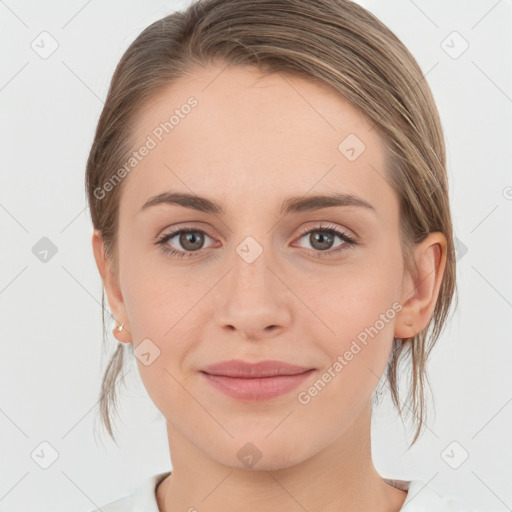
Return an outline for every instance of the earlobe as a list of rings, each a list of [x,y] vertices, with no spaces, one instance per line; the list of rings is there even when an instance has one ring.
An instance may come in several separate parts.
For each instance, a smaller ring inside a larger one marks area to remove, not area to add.
[[[113,329],[113,334],[114,336],[119,342],[124,343],[131,343],[131,335],[123,323],[122,325],[119,325]]]
[[[396,319],[395,326],[395,338],[411,338],[426,328],[431,318],[437,300],[445,269],[447,245],[445,236],[439,232],[432,232],[415,247],[414,254],[417,271],[413,276],[411,272],[404,281],[404,287],[402,291],[402,309]]]
[[[97,267],[103,282],[111,312],[115,319],[117,324],[113,331],[113,333],[117,340],[123,343],[131,343],[131,338],[122,295],[119,285],[118,276],[113,272],[110,260],[104,249],[104,243],[101,234],[98,230],[94,230],[92,237],[92,242],[94,255]],[[119,329],[120,325],[123,328]]]

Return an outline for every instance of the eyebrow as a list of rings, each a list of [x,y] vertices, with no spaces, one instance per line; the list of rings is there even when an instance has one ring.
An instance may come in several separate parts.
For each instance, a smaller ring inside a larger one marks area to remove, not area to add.
[[[333,193],[335,194],[291,197],[283,201],[280,210],[281,215],[317,210],[332,207],[337,207],[356,206],[371,210],[375,213],[375,208],[365,200],[355,195],[342,193]],[[145,202],[141,209],[141,211],[153,206],[164,204],[176,205],[206,213],[222,214],[226,213],[220,204],[210,199],[192,194],[187,193],[169,192],[165,192],[152,197]]]

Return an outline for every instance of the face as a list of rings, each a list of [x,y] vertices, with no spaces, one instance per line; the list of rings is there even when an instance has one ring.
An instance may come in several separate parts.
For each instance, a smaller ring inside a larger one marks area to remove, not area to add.
[[[390,355],[397,315],[403,295],[404,266],[400,242],[398,197],[388,183],[383,141],[362,114],[332,90],[305,80],[276,74],[265,77],[252,67],[213,67],[197,68],[153,99],[137,120],[135,150],[144,145],[150,149],[124,179],[120,202],[118,242],[120,300],[116,315],[129,325],[135,354],[147,354],[136,360],[144,386],[174,432],[214,460],[232,467],[248,467],[241,454],[253,450],[262,456],[257,468],[273,469],[290,466],[321,452],[343,437],[367,408]],[[251,363],[274,360],[308,369],[301,376],[264,379],[209,378],[204,372],[208,365],[236,359]],[[184,201],[177,196],[165,201],[165,194],[191,194],[196,200]],[[332,202],[310,201],[315,196],[329,196]],[[172,128],[164,124],[177,109]]]

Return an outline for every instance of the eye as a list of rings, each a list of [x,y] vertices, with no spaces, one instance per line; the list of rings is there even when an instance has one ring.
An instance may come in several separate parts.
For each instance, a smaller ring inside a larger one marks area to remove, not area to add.
[[[334,225],[323,223],[312,228],[303,228],[300,239],[305,238],[310,245],[314,257],[326,257],[335,254],[352,246],[358,245],[356,241],[346,233]],[[161,246],[163,252],[172,256],[180,258],[194,256],[204,250],[205,238],[213,239],[205,231],[194,226],[190,226],[180,229],[175,229],[162,235],[154,244]],[[341,241],[336,245],[334,244],[337,237]]]
[[[333,225],[323,223],[313,228],[303,230],[302,234],[300,238],[305,238],[307,243],[309,243],[312,249],[316,253],[314,257],[322,257],[336,253],[337,253],[350,247],[356,245],[356,241],[346,233]],[[337,238],[341,241],[335,246],[335,240]],[[336,249],[332,250],[333,246]],[[321,253],[326,253],[325,255]]]
[[[161,246],[164,252],[176,257],[194,256],[194,253],[202,250],[205,242],[205,237],[211,238],[206,232],[200,229],[191,226],[184,229],[179,229],[168,232],[159,238],[155,243]],[[170,241],[176,238],[174,244],[181,247],[170,245]]]

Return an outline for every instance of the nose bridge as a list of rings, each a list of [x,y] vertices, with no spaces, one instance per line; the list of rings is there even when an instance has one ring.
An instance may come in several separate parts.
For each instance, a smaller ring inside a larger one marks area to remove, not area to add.
[[[274,332],[278,327],[282,327],[289,322],[289,311],[286,305],[286,295],[283,285],[271,269],[275,264],[270,238],[262,235],[258,240],[252,236],[246,236],[235,248],[231,260],[231,271],[227,277],[229,281],[225,296],[217,310],[218,319],[222,327],[230,326],[231,329],[239,330],[241,334],[247,337],[260,337],[270,331]]]
[[[271,279],[275,278],[267,267],[272,265],[272,250],[269,237],[263,239],[263,236],[258,237],[258,241],[254,236],[247,236],[236,246],[232,261],[233,268],[231,279],[231,289],[232,295],[244,300],[246,296],[253,302],[264,302],[269,303],[272,299],[272,287]]]
[[[275,278],[266,267],[275,265],[273,241],[274,231],[267,228],[272,222],[269,214],[261,211],[259,207],[261,203],[261,193],[269,192],[265,186],[260,191],[256,192],[245,204],[245,208],[238,207],[240,214],[232,234],[234,242],[233,247],[234,253],[231,258],[233,279],[237,285],[254,290],[258,287],[263,288],[271,284],[268,279]]]

